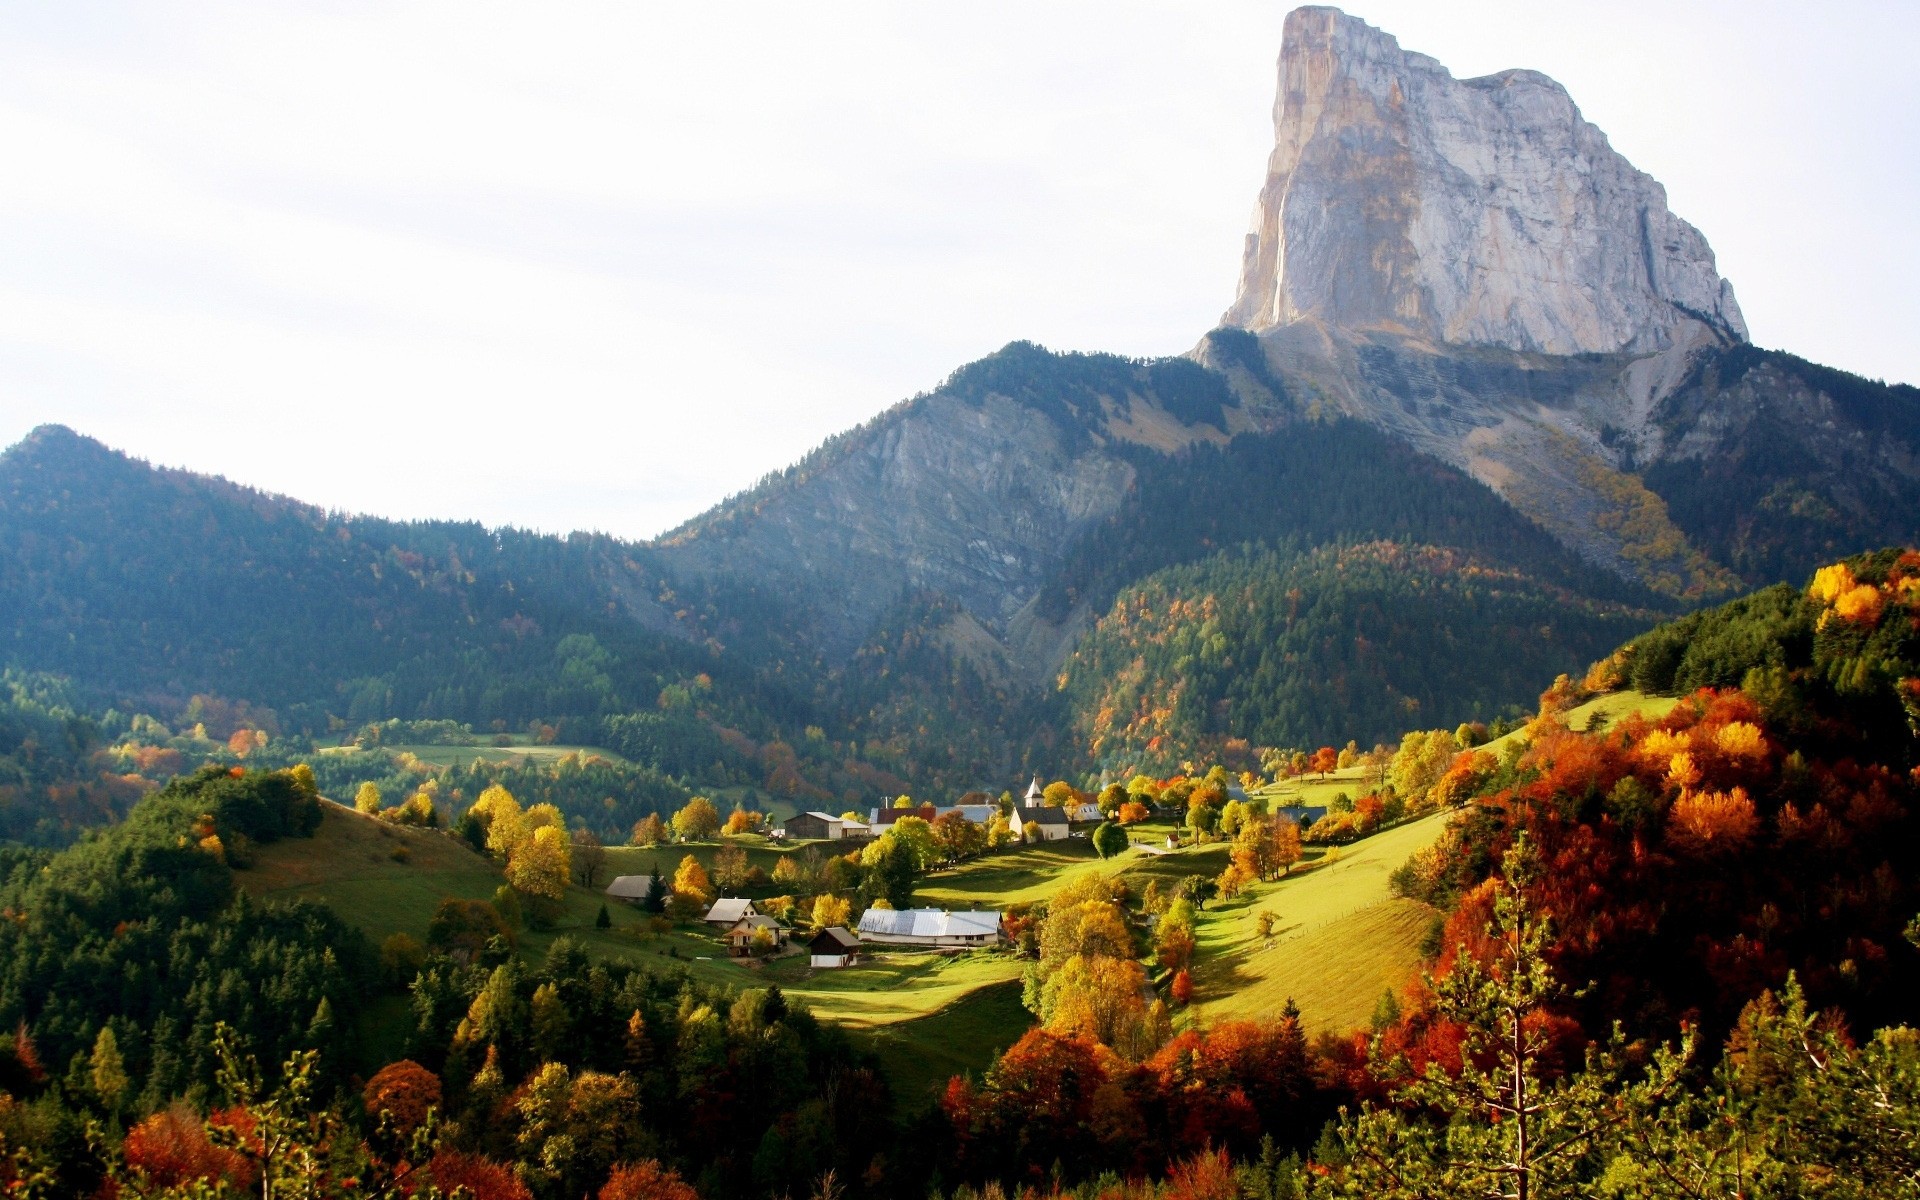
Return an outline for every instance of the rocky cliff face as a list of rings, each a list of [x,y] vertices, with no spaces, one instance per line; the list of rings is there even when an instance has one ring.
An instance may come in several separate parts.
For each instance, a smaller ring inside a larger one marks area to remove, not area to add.
[[[1725,341],[1747,340],[1740,310],[1701,233],[1669,212],[1663,187],[1615,152],[1558,83],[1536,72],[1519,70],[1459,81],[1430,57],[1402,50],[1393,37],[1333,8],[1296,9],[1286,20],[1275,111],[1276,143],[1248,238],[1238,295],[1222,322],[1256,331],[1307,320],[1354,332],[1388,331],[1453,344],[1476,344],[1557,355],[1656,351],[1673,344],[1679,326],[1702,323]]]

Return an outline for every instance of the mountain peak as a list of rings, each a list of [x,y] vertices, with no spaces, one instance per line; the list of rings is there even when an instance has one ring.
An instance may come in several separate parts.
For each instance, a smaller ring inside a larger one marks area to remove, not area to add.
[[[1458,81],[1434,58],[1403,50],[1391,35],[1331,7],[1294,10],[1285,21],[1275,113],[1276,140],[1246,246],[1238,294],[1222,323],[1257,331],[1305,320],[1354,331],[1381,330],[1445,343],[1489,345],[1549,354],[1652,352],[1674,344],[1687,326],[1704,327],[1722,341],[1745,342],[1748,335],[1730,284],[1720,278],[1711,249],[1699,231],[1670,212],[1663,187],[1611,148],[1604,133],[1584,119],[1564,87],[1539,72],[1519,69]]]

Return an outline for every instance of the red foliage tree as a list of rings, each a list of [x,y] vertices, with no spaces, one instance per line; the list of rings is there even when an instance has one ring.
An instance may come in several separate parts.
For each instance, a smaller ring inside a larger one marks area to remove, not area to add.
[[[390,1114],[394,1131],[402,1138],[407,1138],[424,1123],[430,1109],[439,1109],[442,1103],[441,1081],[435,1074],[412,1060],[402,1060],[381,1068],[368,1082],[363,1093],[367,1114],[377,1121],[381,1114]]]
[[[598,1192],[598,1200],[701,1200],[697,1192],[674,1171],[662,1168],[656,1160],[646,1160],[639,1163],[615,1167],[608,1181]]]
[[[181,1103],[150,1115],[126,1133],[122,1148],[125,1165],[137,1180],[156,1188],[175,1188],[200,1183],[216,1186],[223,1182],[242,1192],[252,1187],[256,1177],[252,1164],[237,1152],[211,1144],[202,1121]]]
[[[435,1185],[450,1195],[455,1188],[464,1188],[477,1200],[532,1200],[531,1193],[523,1182],[508,1168],[479,1156],[444,1149],[437,1152],[428,1164],[427,1171]]]

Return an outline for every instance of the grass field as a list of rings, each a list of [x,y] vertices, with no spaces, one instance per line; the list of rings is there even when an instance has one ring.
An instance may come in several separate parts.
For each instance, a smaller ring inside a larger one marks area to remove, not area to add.
[[[955,1074],[980,1074],[1033,1024],[1033,1017],[1021,1004],[1021,987],[1018,980],[981,986],[933,1012],[860,1033],[878,1055],[899,1100],[911,1109],[935,1100],[948,1080]]]
[[[1382,991],[1406,982],[1419,968],[1419,943],[1432,917],[1430,908],[1391,897],[1387,877],[1414,852],[1438,839],[1448,815],[1443,812],[1400,826],[1328,854],[1294,877],[1251,889],[1232,901],[1211,905],[1196,924],[1195,1015],[1203,1020],[1276,1015],[1291,995],[1310,1031],[1341,1030],[1365,1023]],[[1261,910],[1273,911],[1277,920],[1272,938],[1262,943],[1256,924]]]
[[[322,826],[312,839],[288,839],[259,849],[253,867],[235,873],[238,884],[256,898],[284,900],[303,899],[324,900],[377,942],[398,931],[423,939],[433,911],[445,898],[488,899],[503,882],[499,871],[489,860],[442,833],[387,824],[338,805],[325,805]],[[397,861],[394,852],[404,847],[409,860]]]
[[[1253,794],[1265,798],[1275,807],[1292,805],[1325,806],[1338,794],[1345,793],[1350,799],[1360,797],[1372,789],[1375,784],[1364,767],[1350,767],[1329,773],[1325,779],[1312,775],[1290,779],[1255,790]]]

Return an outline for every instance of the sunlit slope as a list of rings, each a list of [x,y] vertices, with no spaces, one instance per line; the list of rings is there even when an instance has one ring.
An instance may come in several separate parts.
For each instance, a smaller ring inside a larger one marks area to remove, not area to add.
[[[339,805],[327,804],[320,828],[311,839],[289,839],[258,849],[251,865],[235,874],[238,884],[257,899],[324,901],[377,942],[401,931],[423,941],[433,912],[444,898],[488,900],[504,880],[493,863],[440,832],[387,824]]]
[[[1433,914],[1426,906],[1391,897],[1387,877],[1414,852],[1436,841],[1449,815],[1441,812],[1343,848],[1334,862],[1323,861],[1294,878],[1263,886],[1229,903],[1212,905],[1197,925],[1194,1016],[1203,1021],[1277,1016],[1290,996],[1298,1005],[1310,1031],[1338,1031],[1366,1023],[1382,992],[1415,976],[1420,966],[1419,944]],[[1277,915],[1272,938],[1262,941],[1256,923],[1262,909]]]

